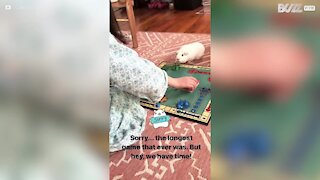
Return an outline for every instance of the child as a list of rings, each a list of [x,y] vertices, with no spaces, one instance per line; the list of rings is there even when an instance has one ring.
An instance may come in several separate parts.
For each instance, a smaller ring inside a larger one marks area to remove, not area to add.
[[[144,98],[154,102],[160,101],[169,86],[178,89],[184,89],[188,91],[193,91],[199,83],[197,79],[190,77],[173,78],[167,75],[167,73],[156,66],[151,62],[142,58],[133,50],[118,42],[114,36],[110,33],[109,35],[110,59],[110,94],[111,98],[110,111],[110,131],[109,136],[110,152],[121,150],[123,145],[124,146],[132,145],[135,141],[131,139],[131,135],[140,136],[144,129],[146,121],[146,112],[140,105],[140,98]]]

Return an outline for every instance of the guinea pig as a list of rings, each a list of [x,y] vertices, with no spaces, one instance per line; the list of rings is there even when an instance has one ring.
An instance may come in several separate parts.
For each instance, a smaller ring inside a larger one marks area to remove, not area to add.
[[[196,43],[187,44],[182,46],[176,53],[176,62],[183,63],[197,59],[200,59],[204,54],[205,48],[203,44],[198,42],[194,42]]]

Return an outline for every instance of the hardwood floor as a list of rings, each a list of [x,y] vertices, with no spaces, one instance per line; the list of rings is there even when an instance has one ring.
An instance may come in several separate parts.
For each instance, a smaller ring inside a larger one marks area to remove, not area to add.
[[[199,15],[195,13],[202,9],[202,7],[197,8],[197,9],[189,11],[185,11],[165,9],[161,10],[157,9],[147,9],[149,8],[136,9],[134,10],[136,21],[138,31],[167,32],[192,33],[203,33],[210,34],[210,14],[203,14]],[[126,14],[125,10],[118,10],[115,14],[117,18],[125,18]],[[119,22],[120,28],[123,30],[129,31],[129,27],[127,22]]]

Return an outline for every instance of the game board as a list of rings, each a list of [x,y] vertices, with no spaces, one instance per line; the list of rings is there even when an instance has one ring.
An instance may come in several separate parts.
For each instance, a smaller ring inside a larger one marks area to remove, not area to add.
[[[210,68],[208,67],[196,66],[183,64],[177,65],[172,65],[164,63],[161,63],[159,67],[166,71],[169,76],[173,77],[192,76],[196,78],[200,81],[198,86],[194,92],[189,92],[181,90],[176,89],[169,87],[165,95],[167,100],[164,102],[155,103],[145,100],[141,100],[141,105],[144,107],[154,109],[161,109],[167,113],[176,116],[207,125],[209,123],[211,115],[211,95],[210,72]],[[189,103],[189,107],[185,109],[178,109],[176,105],[180,100],[187,100]]]

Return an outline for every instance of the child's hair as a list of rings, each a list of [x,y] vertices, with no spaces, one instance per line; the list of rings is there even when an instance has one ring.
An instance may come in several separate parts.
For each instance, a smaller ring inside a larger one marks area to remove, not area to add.
[[[117,21],[112,7],[111,2],[110,3],[110,33],[115,36],[118,40],[125,44],[127,44],[126,38],[125,37],[121,31],[119,25]]]

